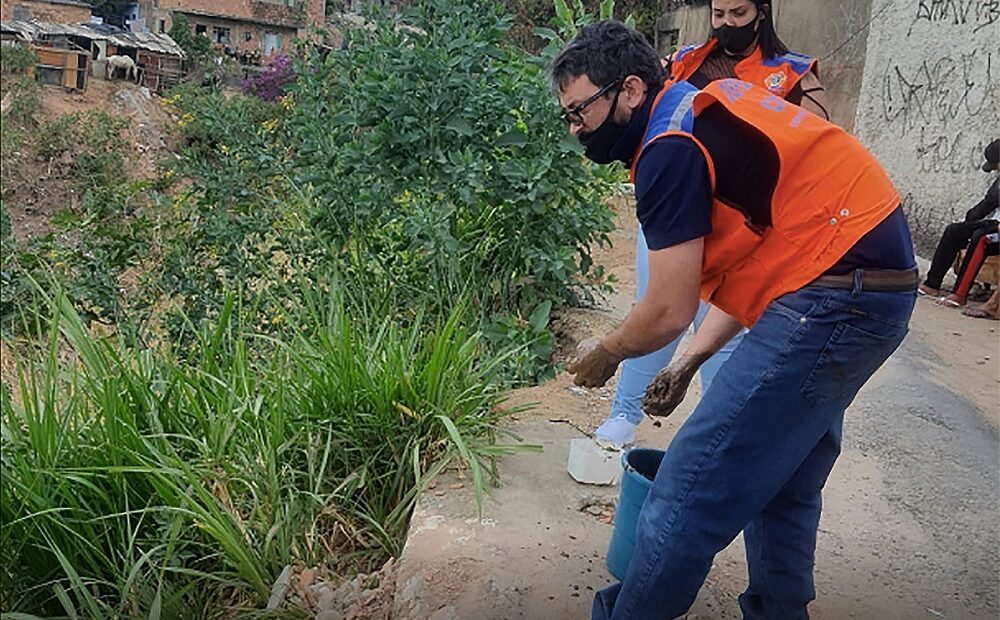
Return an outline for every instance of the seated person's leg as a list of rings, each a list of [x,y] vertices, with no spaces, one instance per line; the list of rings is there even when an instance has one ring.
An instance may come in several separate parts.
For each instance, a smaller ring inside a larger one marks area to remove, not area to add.
[[[955,287],[952,294],[942,300],[942,304],[954,307],[965,305],[970,290],[979,272],[988,256],[995,255],[997,244],[992,242],[989,236],[991,231],[986,228],[981,228],[973,234],[968,250],[961,265]]]
[[[996,320],[1000,318],[1000,289],[994,289],[994,292],[988,301],[976,308],[968,308],[962,311],[963,315],[975,318],[980,318]]]
[[[920,292],[929,295],[936,296],[940,295],[943,278],[953,263],[960,250],[966,246],[977,227],[977,222],[962,222],[950,224],[946,227],[936,249],[929,269],[924,282],[919,288]]]

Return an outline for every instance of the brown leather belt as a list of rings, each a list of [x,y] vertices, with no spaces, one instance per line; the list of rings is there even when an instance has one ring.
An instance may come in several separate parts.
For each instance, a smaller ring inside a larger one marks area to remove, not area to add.
[[[919,282],[919,270],[915,267],[907,270],[858,270],[842,275],[824,275],[810,283],[809,286],[853,290],[860,275],[860,289],[864,291],[883,292],[907,292],[916,290]]]

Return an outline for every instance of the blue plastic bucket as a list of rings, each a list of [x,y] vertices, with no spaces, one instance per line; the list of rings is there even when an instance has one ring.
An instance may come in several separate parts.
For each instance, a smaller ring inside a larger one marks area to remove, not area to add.
[[[664,455],[662,450],[638,448],[630,450],[621,456],[624,473],[622,477],[619,499],[613,522],[613,529],[606,558],[606,564],[610,573],[621,581],[625,577],[634,552],[638,517],[644,501]]]

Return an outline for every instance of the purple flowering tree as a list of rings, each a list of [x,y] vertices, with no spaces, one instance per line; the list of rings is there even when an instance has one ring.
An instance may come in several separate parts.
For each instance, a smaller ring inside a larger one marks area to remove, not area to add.
[[[278,55],[271,60],[261,73],[244,81],[242,89],[244,94],[256,96],[265,101],[276,101],[285,95],[285,84],[295,81],[296,77],[291,57],[284,55]]]

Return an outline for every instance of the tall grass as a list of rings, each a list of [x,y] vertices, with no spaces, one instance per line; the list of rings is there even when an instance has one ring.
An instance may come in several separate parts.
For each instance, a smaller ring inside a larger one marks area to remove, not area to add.
[[[0,404],[0,518],[1,610],[48,617],[210,617],[229,607],[260,605],[284,564],[329,565],[355,554],[398,553],[411,507],[423,483],[453,461],[465,464],[481,499],[492,457],[515,448],[496,445],[497,423],[507,412],[492,376],[501,360],[483,360],[477,335],[465,328],[462,304],[445,317],[414,316],[404,324],[377,314],[377,309],[340,299],[307,305],[307,320],[283,338],[266,338],[245,332],[235,321],[230,297],[216,326],[199,329],[196,345],[184,355],[127,347],[108,338],[92,336],[64,295],[51,300],[53,321],[46,347],[19,356],[16,386],[5,387]]]

